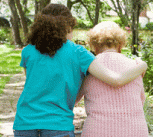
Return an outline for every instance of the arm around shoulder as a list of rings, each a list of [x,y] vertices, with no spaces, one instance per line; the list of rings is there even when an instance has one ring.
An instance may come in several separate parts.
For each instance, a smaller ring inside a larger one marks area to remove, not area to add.
[[[132,81],[142,74],[147,68],[147,64],[144,62],[143,61],[138,65],[137,66],[130,69],[129,70],[119,74],[101,65],[97,59],[95,59],[90,65],[88,69],[88,70],[92,75],[106,83],[114,87],[122,86]]]

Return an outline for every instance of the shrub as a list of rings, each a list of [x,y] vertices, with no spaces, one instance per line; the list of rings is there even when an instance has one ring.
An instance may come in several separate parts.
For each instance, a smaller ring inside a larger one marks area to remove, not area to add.
[[[142,60],[143,60],[147,63],[148,67],[148,68],[145,75],[143,79],[145,90],[145,91],[149,93],[149,95],[153,95],[153,81],[152,77],[153,71],[153,46],[152,41],[153,37],[149,36],[148,37],[144,42],[143,42],[141,46],[142,48],[141,52],[142,56]]]
[[[84,29],[91,28],[93,27],[92,23],[90,21],[86,21],[79,19],[77,21],[77,26],[74,28],[80,28]]]
[[[118,24],[120,27],[124,27],[124,25],[121,20],[122,19],[118,19],[113,21]]]
[[[7,28],[0,28],[0,41],[4,42],[8,42],[9,38],[8,34],[9,35],[10,34],[10,30]]]
[[[153,31],[153,22],[149,22],[151,23],[147,23],[146,26],[149,30]]]
[[[152,121],[153,115],[152,114],[153,110],[152,112],[152,107],[151,107],[153,102],[152,97],[153,96],[148,96],[150,95],[146,94],[146,98],[143,109],[144,109],[145,118],[146,120],[149,132],[153,131],[153,126],[152,128],[153,123],[153,119]]]

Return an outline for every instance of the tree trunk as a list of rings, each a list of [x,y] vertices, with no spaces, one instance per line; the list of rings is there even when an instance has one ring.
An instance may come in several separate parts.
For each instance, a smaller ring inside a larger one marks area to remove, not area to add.
[[[138,53],[139,39],[139,33],[138,28],[139,30],[138,26],[139,28],[139,21],[140,11],[142,7],[141,8],[142,1],[140,0],[134,0],[133,3],[133,9],[132,22],[133,26],[132,24],[132,54],[139,56]]]
[[[35,0],[35,14],[36,14],[40,11],[47,5],[52,2],[50,1],[52,0]]]
[[[52,2],[50,1],[52,0],[40,0],[40,11],[47,5]]]
[[[81,4],[84,6],[87,11],[87,13],[91,22],[94,24],[94,20],[91,15],[90,12],[90,11],[86,5],[84,4],[82,0],[80,0]]]
[[[17,7],[19,12],[21,23],[22,28],[24,33],[24,37],[26,37],[28,33],[27,20],[26,22],[25,14],[22,9],[22,7],[20,3],[20,0],[15,0],[16,2]]]
[[[67,6],[71,12],[72,6],[73,5],[71,1],[71,0],[67,0]]]
[[[125,16],[122,11],[123,10],[121,4],[120,5],[120,0],[115,0],[117,1],[113,0],[110,0],[112,3],[115,9],[113,9],[118,15],[120,18],[122,22],[126,27],[128,24],[129,17],[127,16],[128,14],[126,10],[125,12]],[[125,9],[127,5],[125,5],[127,2],[123,1],[124,3],[125,7]]]
[[[81,0],[74,0],[76,1],[67,0],[67,6],[71,12],[71,10],[73,5],[79,2],[81,2]]]
[[[38,12],[39,8],[37,7],[39,7],[38,3],[39,4],[37,0],[35,0],[35,16]]]
[[[17,12],[17,10],[15,6],[15,1],[13,0],[8,0],[9,8],[10,6],[12,16],[11,19],[12,28],[14,37],[14,40],[16,45],[20,45],[22,48],[23,44],[20,37],[19,27],[18,22],[19,24],[19,18]]]
[[[137,7],[136,0],[133,0],[133,4],[132,7],[133,5],[132,18],[132,53],[133,55],[137,55],[138,57],[137,46],[138,48],[137,42],[138,44],[137,39],[138,41],[137,34],[137,28],[138,30],[137,24],[138,26],[137,21],[137,14],[138,8]]]
[[[96,0],[96,4],[95,15],[95,19],[94,26],[98,24],[99,15],[100,5],[100,0]]]

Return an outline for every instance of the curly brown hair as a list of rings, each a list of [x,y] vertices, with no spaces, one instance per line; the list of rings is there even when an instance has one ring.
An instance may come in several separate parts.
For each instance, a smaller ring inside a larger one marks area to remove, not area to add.
[[[106,46],[110,48],[114,46],[116,47],[121,46],[121,47],[125,46],[126,42],[126,32],[119,27],[115,22],[107,21],[103,21],[105,22],[102,22],[97,25],[92,29],[89,31],[87,35],[88,35],[88,43],[93,50],[95,47],[99,47],[103,48],[103,46]]]
[[[63,43],[65,43],[67,40],[66,35],[72,30],[76,24],[76,20],[72,15],[68,8],[61,4],[49,4],[39,13],[35,16],[34,22],[32,26],[31,27],[31,31],[28,36],[27,39],[27,43],[31,44],[36,46],[36,49],[40,51],[40,53],[44,54],[45,53],[49,54],[49,56],[53,56],[56,52],[56,51],[62,47]]]

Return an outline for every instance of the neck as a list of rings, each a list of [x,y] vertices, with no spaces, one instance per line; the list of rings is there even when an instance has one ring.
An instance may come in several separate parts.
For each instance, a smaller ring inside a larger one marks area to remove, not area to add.
[[[116,49],[113,48],[109,49],[103,50],[103,53],[108,52],[118,52]]]
[[[98,48],[95,50],[96,54],[108,52],[120,52],[115,48]]]

